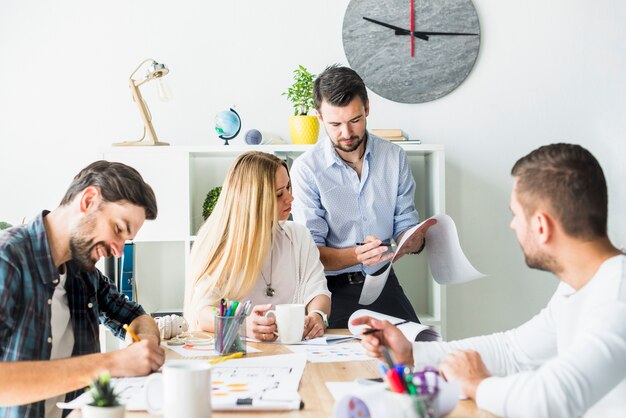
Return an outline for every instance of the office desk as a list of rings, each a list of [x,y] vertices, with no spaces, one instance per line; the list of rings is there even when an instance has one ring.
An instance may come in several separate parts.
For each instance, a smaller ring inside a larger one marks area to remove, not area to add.
[[[332,409],[335,401],[325,384],[326,381],[352,381],[359,378],[368,378],[379,377],[379,368],[376,360],[336,363],[307,363],[300,385],[299,392],[305,405],[304,409],[299,411],[269,412],[213,412],[212,417],[217,418],[271,417],[286,418],[325,418],[332,417]],[[493,415],[477,409],[476,404],[470,400],[460,401],[456,409],[447,418],[491,418]],[[263,352],[247,355],[251,357],[278,354],[285,354],[292,353],[286,347],[277,344],[247,343],[251,346],[258,348]],[[126,418],[144,418],[152,416],[146,412],[126,412]],[[167,359],[175,359],[180,358],[177,354],[170,350],[166,350]],[[69,415],[70,418],[81,418],[80,411],[76,410]],[[332,333],[346,333],[340,331]]]

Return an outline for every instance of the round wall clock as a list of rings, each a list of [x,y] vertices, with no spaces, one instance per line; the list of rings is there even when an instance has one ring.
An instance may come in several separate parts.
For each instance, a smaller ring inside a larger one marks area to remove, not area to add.
[[[388,99],[403,103],[421,103],[438,99],[455,89],[470,73],[478,54],[480,43],[480,27],[477,13],[471,0],[351,0],[345,14],[343,24],[343,46],[349,64],[363,79],[368,89]]]

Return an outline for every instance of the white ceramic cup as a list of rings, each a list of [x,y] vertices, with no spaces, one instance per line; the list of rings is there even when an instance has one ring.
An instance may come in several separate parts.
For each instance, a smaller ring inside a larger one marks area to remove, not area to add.
[[[211,418],[211,390],[210,365],[206,362],[201,362],[190,360],[177,360],[168,362],[162,366],[162,374],[152,374],[146,382],[144,393],[148,412],[155,415],[162,415],[166,418]]]
[[[304,330],[305,304],[280,304],[275,306],[275,310],[270,310],[265,313],[265,316],[274,315],[276,319],[276,323],[278,331],[276,334],[282,343],[291,344],[302,341]]]

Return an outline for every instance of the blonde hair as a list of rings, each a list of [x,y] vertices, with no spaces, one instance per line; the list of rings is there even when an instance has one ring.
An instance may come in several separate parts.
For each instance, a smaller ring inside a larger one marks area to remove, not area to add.
[[[216,304],[220,298],[240,299],[249,293],[258,279],[262,267],[271,249],[274,227],[277,223],[276,174],[281,167],[289,168],[284,161],[273,155],[256,151],[251,151],[240,155],[230,168],[214,210],[200,229],[190,254],[189,267],[186,279],[184,313],[192,329],[196,329],[199,311],[208,304]]]

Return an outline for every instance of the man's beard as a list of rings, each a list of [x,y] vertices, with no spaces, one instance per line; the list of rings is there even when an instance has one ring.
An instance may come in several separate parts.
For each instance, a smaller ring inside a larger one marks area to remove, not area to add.
[[[334,145],[333,143],[334,148],[347,153],[355,151],[363,142],[365,139],[365,134],[363,137],[353,136],[352,135],[349,139],[353,141],[352,145],[348,147],[341,144],[341,139],[345,140],[345,138],[341,138],[337,140],[337,141]]]
[[[559,274],[562,270],[562,268],[558,262],[551,256],[544,254],[528,254],[524,252],[525,257],[525,261],[528,267],[539,270],[544,271],[550,272],[554,274]]]
[[[111,255],[110,249],[108,247],[103,241],[97,242],[87,236],[87,232],[93,231],[96,223],[97,215],[99,211],[97,211],[84,218],[70,238],[70,248],[73,261],[77,263],[79,267],[82,271],[93,271],[100,257],[93,258],[91,255],[95,247],[100,246],[105,249],[107,256]]]

